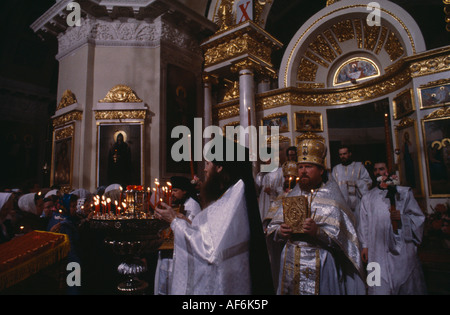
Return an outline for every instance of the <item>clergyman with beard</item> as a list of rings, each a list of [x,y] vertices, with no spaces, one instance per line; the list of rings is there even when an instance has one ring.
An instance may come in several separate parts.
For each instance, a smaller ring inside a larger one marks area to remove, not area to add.
[[[200,194],[203,210],[190,222],[178,217],[172,208],[164,204],[155,211],[157,217],[170,222],[170,226],[174,233],[174,261],[171,294],[178,295],[231,295],[270,294],[274,293],[269,260],[258,207],[255,185],[252,170],[252,166],[247,149],[223,137],[219,137],[219,141],[214,137],[216,145],[209,152],[215,151],[215,154],[206,154],[205,177]],[[244,152],[244,159],[238,159],[238,152]],[[232,147],[235,154],[226,154]],[[218,149],[222,153],[217,155]]]
[[[360,162],[353,161],[352,156],[352,152],[348,146],[341,146],[338,151],[341,162],[332,169],[332,176],[338,185],[348,205],[356,217],[357,222],[359,222],[360,203],[362,196],[368,193],[372,185],[372,180],[365,166]]]
[[[279,206],[277,211],[267,229],[267,236],[277,242],[284,244],[280,259],[279,282],[277,288],[277,294],[284,295],[320,295],[355,294],[365,294],[363,262],[359,256],[360,246],[356,235],[355,218],[346,204],[337,184],[328,178],[325,165],[326,147],[322,139],[316,138],[304,138],[298,144],[298,163],[297,161],[299,183],[287,194],[286,198],[292,198],[306,196],[311,210],[311,215],[302,222],[303,232],[295,232],[289,224],[285,222],[285,210],[283,205]]]

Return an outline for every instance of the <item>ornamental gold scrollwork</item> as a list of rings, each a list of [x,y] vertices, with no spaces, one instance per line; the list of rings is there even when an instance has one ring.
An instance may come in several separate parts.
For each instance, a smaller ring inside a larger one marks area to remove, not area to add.
[[[437,146],[437,150],[441,150],[444,147],[450,146],[450,138],[444,138],[444,139],[432,142],[431,147],[434,148]]]
[[[450,117],[450,107],[446,107],[448,108],[441,108],[437,110],[434,111],[428,115],[423,118],[423,120],[428,120],[437,118],[441,118]]]
[[[208,67],[244,54],[250,54],[263,61],[270,64],[271,60],[271,56],[272,50],[253,38],[247,34],[243,34],[243,35],[233,38],[226,42],[210,48],[206,50],[204,54],[205,62],[205,67]]]
[[[100,100],[99,99],[99,103],[139,103],[143,102],[142,100],[138,98],[134,91],[129,87],[125,85],[116,85],[108,92],[104,99]]]
[[[70,122],[78,120],[78,121],[82,120],[82,112],[80,111],[74,111],[70,112],[61,116],[57,117],[53,119],[53,125],[54,127],[58,127],[62,125],[64,125]]]
[[[431,74],[450,70],[450,54],[445,55],[420,61],[414,62],[410,65],[411,75],[413,77],[417,77]]]
[[[146,117],[146,110],[106,110],[104,111],[95,111],[95,119],[98,120],[112,120],[133,119],[145,119]]]
[[[304,140],[311,139],[312,139],[324,142],[325,140],[326,139],[322,136],[312,132],[306,132],[296,137],[296,144]]]
[[[232,82],[232,84],[227,85],[228,89],[225,94],[224,98],[223,99],[224,102],[239,98],[240,94],[239,88],[239,84],[236,80],[235,82]]]
[[[67,127],[55,130],[55,141],[58,141],[67,138],[72,137],[74,134],[74,128],[73,124],[68,126]]]
[[[281,135],[276,135],[272,136],[269,136],[267,139],[267,144],[269,144],[278,139],[278,143],[287,143],[291,144],[291,139],[288,137]]]
[[[219,31],[218,29],[217,33],[223,32],[227,30],[233,25],[235,24],[234,21],[233,10],[234,0],[221,0],[221,3],[219,7],[215,21],[215,22],[219,27]]]
[[[397,126],[396,127],[397,130],[400,130],[408,127],[414,125],[415,121],[415,120],[409,117],[406,117],[402,119],[401,120]]]
[[[77,101],[76,97],[72,91],[70,90],[65,90],[63,94],[61,99],[57,107],[57,110],[59,110],[66,107],[77,103]]]
[[[341,1],[339,0],[327,0],[326,5],[327,6],[328,6],[335,3]]]

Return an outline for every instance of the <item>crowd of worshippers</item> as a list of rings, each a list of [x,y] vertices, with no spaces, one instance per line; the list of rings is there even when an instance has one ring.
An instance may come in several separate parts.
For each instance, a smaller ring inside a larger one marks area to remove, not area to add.
[[[248,158],[244,161],[238,159],[221,161],[206,157],[204,179],[195,187],[189,179],[180,176],[171,178],[173,186],[173,202],[184,206],[183,214],[174,210],[174,206],[163,203],[154,210],[155,218],[169,222],[174,236],[173,249],[159,250],[154,281],[154,295],[192,295],[278,294],[283,295],[316,294],[426,294],[425,282],[417,251],[422,239],[425,218],[410,188],[399,185],[397,176],[390,174],[385,161],[377,161],[369,171],[361,162],[353,161],[350,148],[343,146],[336,153],[342,162],[327,171],[325,160],[327,147],[318,139],[306,139],[286,150],[284,163],[271,172],[253,175],[253,165]],[[56,189],[25,193],[13,190],[0,193],[0,242],[5,242],[28,231],[35,229],[68,234],[71,242],[76,242],[78,230],[89,220],[92,213],[92,197],[102,195],[115,199],[121,185],[114,184],[92,193],[84,189],[77,189],[65,195]],[[309,205],[309,216],[295,228],[287,223],[296,218],[286,218],[285,208],[289,201],[298,202],[298,196],[304,196]],[[366,281],[374,262],[376,274],[371,274],[372,281]],[[74,249],[72,260],[80,261],[79,253]],[[229,148],[224,144],[224,152]]]

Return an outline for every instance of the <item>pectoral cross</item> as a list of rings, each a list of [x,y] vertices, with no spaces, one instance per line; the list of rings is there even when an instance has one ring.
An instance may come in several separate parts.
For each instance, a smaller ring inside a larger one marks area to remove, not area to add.
[[[314,275],[314,273],[311,268],[307,267],[306,266],[305,270],[301,271],[302,274],[308,279],[310,279],[310,276],[313,275]]]

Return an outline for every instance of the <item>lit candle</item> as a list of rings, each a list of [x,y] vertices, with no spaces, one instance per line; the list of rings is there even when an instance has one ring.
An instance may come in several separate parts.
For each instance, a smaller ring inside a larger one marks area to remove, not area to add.
[[[168,194],[169,192],[168,203],[170,205],[171,205],[172,189],[172,184],[169,182],[167,182],[167,183],[169,189]]]
[[[296,177],[296,183],[297,185],[300,178],[298,177]]]
[[[157,198],[157,192],[156,188],[153,188],[154,194],[154,206],[156,206]]]
[[[147,212],[151,211],[150,210],[150,187],[148,187],[147,192]]]
[[[116,199],[114,202],[115,203],[116,215],[118,215],[118,203]]]
[[[119,187],[120,191],[119,202],[120,205],[122,203],[122,199],[123,189],[120,185],[120,189]]]
[[[248,147],[250,150],[252,146],[251,145],[251,128],[250,130],[251,122],[251,108],[249,107],[247,108],[248,122]]]
[[[292,177],[289,177],[289,184],[288,189],[290,190],[291,189],[291,185]]]
[[[111,199],[109,198],[108,197],[106,202],[107,202],[108,213],[110,213],[111,209]]]

